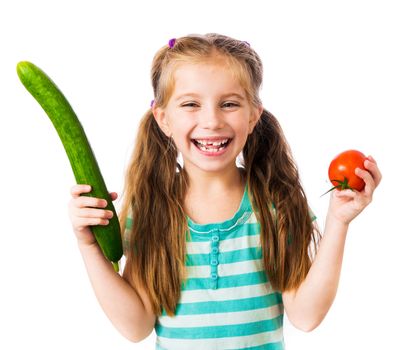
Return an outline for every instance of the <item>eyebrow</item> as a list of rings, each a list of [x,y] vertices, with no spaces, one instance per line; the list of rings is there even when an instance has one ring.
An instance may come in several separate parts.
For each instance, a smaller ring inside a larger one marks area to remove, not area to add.
[[[188,97],[192,97],[197,98],[201,97],[201,95],[196,93],[185,93],[176,97],[176,101],[178,101],[184,98]],[[222,98],[235,97],[236,97],[241,100],[245,100],[245,98],[243,95],[236,93],[232,92],[234,93],[229,93],[222,95]]]

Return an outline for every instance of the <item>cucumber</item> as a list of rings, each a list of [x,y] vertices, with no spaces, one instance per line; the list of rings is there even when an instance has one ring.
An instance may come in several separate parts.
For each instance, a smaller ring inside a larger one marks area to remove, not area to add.
[[[88,184],[92,186],[92,191],[84,195],[100,198],[104,198],[108,204],[106,208],[113,211],[113,217],[107,226],[100,225],[90,227],[105,257],[112,262],[114,269],[118,272],[119,268],[118,263],[123,254],[122,242],[121,238],[119,220],[93,152],[82,126],[70,104],[56,85],[42,70],[32,63],[27,61],[22,61],[17,64],[17,73],[21,81],[25,87],[37,101],[44,110],[53,124],[67,153],[77,184]]]

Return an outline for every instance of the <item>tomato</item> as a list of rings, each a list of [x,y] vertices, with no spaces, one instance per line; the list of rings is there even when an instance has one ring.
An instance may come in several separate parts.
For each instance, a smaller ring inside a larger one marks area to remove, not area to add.
[[[337,155],[330,163],[328,171],[328,175],[330,180],[334,186],[330,191],[334,189],[338,189],[341,190],[346,189],[350,189],[360,191],[366,186],[363,180],[355,174],[355,169],[360,168],[365,170],[364,166],[364,162],[367,158],[364,154],[356,150],[347,150]]]

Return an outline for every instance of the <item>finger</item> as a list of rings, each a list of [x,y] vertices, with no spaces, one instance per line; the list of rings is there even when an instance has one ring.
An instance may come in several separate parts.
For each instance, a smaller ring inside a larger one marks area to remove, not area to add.
[[[355,191],[348,189],[344,190],[337,190],[332,192],[334,192],[334,196],[338,198],[348,198],[346,199],[352,198],[352,199],[356,197],[357,195],[357,193]]]
[[[101,198],[82,196],[80,196],[74,199],[74,206],[81,208],[91,207],[92,208],[105,208],[108,204],[106,200]]]
[[[98,218],[111,219],[113,216],[113,212],[109,210],[98,209],[88,208],[80,208],[82,209],[77,209],[76,213],[78,217],[87,218]]]
[[[72,225],[76,228],[79,229],[83,227],[100,225],[104,225],[104,226],[109,224],[109,220],[108,219],[100,218],[77,218],[74,224]]]
[[[117,199],[118,198],[118,194],[115,192],[111,192],[110,194],[111,198],[113,201]]]
[[[374,185],[374,179],[370,171],[359,168],[356,168],[355,170],[355,174],[362,179],[363,179],[366,184],[372,182]]]
[[[376,164],[377,164],[376,160],[370,155],[368,155],[367,159],[372,162]]]
[[[372,175],[369,171],[361,169],[362,168],[356,168],[355,170],[355,174],[361,178],[362,178],[365,183],[365,187],[364,187],[363,191],[366,196],[372,196],[372,194],[376,186],[374,179]]]
[[[364,163],[364,167],[370,172],[375,182],[375,183],[377,187],[382,178],[382,175],[380,171],[376,162],[374,161],[366,160]]]
[[[77,197],[84,193],[87,193],[91,191],[91,186],[86,184],[77,184],[79,185],[74,185],[71,189],[71,194],[73,197]]]

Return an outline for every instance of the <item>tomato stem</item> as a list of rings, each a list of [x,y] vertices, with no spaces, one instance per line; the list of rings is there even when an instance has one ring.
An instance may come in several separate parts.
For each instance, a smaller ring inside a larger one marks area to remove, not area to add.
[[[337,185],[333,186],[333,187],[323,194],[322,193],[321,197],[330,192],[336,189],[342,190],[349,189],[353,191],[355,190],[350,186],[349,186],[348,182],[348,178],[346,177],[345,176],[343,181],[335,179],[330,181],[333,182],[337,182]]]

